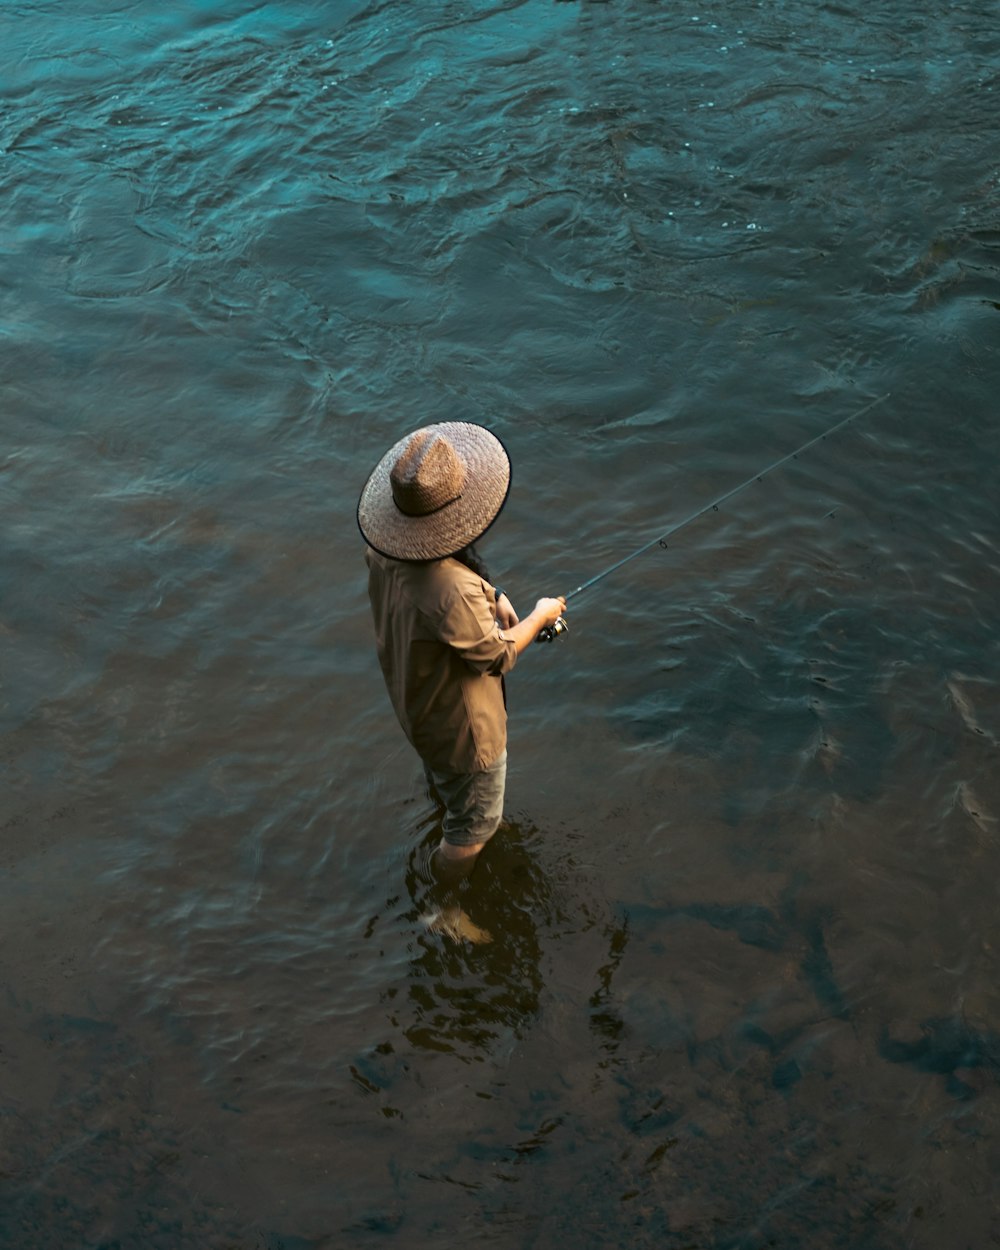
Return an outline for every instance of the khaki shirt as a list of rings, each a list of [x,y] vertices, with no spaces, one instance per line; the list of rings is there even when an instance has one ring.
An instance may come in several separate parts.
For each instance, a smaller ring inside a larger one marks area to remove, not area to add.
[[[506,715],[501,678],[517,661],[516,645],[504,636],[494,616],[495,590],[489,583],[452,557],[422,563],[389,559],[369,548],[366,553],[378,656],[393,707],[410,742],[431,769],[474,773],[489,768],[506,748]]]

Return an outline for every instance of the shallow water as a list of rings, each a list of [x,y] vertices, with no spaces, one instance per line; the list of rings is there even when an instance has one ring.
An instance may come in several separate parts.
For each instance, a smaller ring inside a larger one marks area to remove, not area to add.
[[[405,5],[205,0],[190,6],[26,0],[0,14],[7,105],[0,116],[3,352],[0,888],[5,1019],[0,1045],[0,1245],[315,1250],[380,1244],[687,1248],[987,1246],[999,1241],[997,882],[1000,854],[998,646],[1000,309],[1000,40],[992,6],[706,3],[679,9],[638,0]],[[573,600],[569,636],[524,657],[512,679],[508,829],[485,852],[464,901],[493,943],[456,946],[422,928],[421,856],[438,834],[417,765],[392,718],[374,659],[354,505],[370,466],[401,433],[432,418],[487,422],[512,450],[515,489],[483,552],[518,606],[570,589],[883,393],[886,402]]]

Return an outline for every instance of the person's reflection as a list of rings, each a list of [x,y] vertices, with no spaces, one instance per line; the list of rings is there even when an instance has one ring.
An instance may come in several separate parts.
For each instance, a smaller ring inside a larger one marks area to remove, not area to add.
[[[450,881],[440,881],[428,864],[439,831],[433,829],[410,859],[406,879],[418,935],[406,989],[413,1018],[404,1031],[411,1044],[422,1048],[459,1052],[488,1049],[504,1038],[519,1037],[537,1013],[541,987],[539,925],[544,924],[553,904],[551,887],[529,850],[534,828],[507,821],[503,835],[487,845],[473,874]]]

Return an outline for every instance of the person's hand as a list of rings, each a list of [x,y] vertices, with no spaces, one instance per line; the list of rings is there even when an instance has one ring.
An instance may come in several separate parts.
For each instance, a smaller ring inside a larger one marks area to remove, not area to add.
[[[566,600],[564,596],[540,598],[531,613],[514,626],[504,630],[504,635],[507,640],[513,642],[519,655],[534,642],[542,629],[553,625],[566,608]]]
[[[505,593],[502,593],[496,603],[496,619],[502,630],[510,629],[518,623],[519,617],[511,602]]]
[[[540,623],[542,627],[553,625],[558,618],[566,609],[566,600],[564,595],[552,598],[542,598],[537,601],[534,612],[540,619]]]

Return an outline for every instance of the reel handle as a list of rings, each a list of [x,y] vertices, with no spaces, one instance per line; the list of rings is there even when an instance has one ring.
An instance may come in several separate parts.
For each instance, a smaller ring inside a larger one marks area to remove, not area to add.
[[[553,625],[544,627],[536,636],[535,642],[552,642],[560,635],[568,631],[568,622],[560,615]]]

